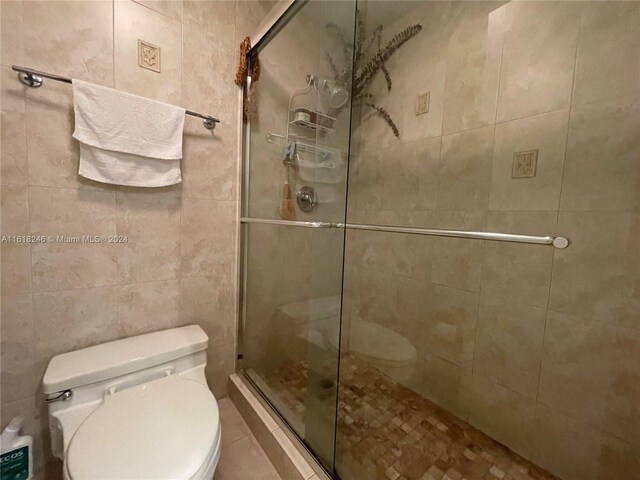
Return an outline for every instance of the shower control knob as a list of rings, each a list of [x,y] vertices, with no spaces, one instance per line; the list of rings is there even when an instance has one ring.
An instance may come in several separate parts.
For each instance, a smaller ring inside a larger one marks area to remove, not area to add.
[[[296,195],[297,204],[301,211],[308,213],[312,211],[317,203],[316,193],[313,187],[307,186],[302,186],[298,191]]]

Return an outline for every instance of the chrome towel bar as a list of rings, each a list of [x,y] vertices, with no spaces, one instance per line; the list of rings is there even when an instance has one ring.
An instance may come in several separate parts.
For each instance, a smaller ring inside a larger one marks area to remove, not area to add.
[[[346,223],[320,222],[310,222],[298,221],[259,219],[242,217],[240,223],[249,224],[264,224],[312,228],[344,228],[354,230],[360,230],[410,234],[445,237],[460,238],[518,243],[545,245],[551,245],[559,249],[565,249],[569,244],[568,238],[563,237],[526,235],[491,232],[468,231],[390,226]]]
[[[44,78],[70,84],[72,83],[72,79],[20,66],[12,65],[12,69],[18,73],[18,76],[21,83],[32,88],[39,88],[44,82]],[[203,124],[207,129],[211,130],[215,128],[216,123],[220,123],[220,120],[214,117],[187,110],[186,110],[185,114],[204,119],[203,120]]]

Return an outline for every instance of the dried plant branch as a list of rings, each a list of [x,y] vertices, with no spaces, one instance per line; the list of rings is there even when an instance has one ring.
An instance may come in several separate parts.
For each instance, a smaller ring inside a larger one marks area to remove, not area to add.
[[[419,33],[423,29],[420,24],[411,25],[398,33],[382,48],[382,39],[383,25],[379,25],[369,34],[365,34],[365,26],[360,11],[356,11],[357,20],[356,45],[351,47],[338,26],[332,23],[328,24],[327,28],[334,31],[342,45],[345,66],[340,72],[331,56],[327,54],[329,64],[334,76],[334,80],[348,86],[353,63],[353,77],[352,94],[355,101],[365,101],[364,105],[374,110],[378,116],[384,120],[392,130],[395,136],[399,138],[400,133],[395,123],[388,112],[383,108],[374,103],[375,97],[366,91],[371,82],[378,72],[382,72],[386,83],[387,92],[391,90],[393,84],[391,76],[386,66],[386,62],[402,45]],[[374,55],[363,65],[363,60],[368,56],[371,49],[374,45],[378,46]]]
[[[372,94],[368,92],[360,92],[355,98],[354,96],[354,100],[358,101],[359,100],[366,99],[373,100],[374,98],[373,94]]]
[[[397,127],[391,117],[389,113],[382,107],[380,107],[370,102],[366,102],[365,105],[370,108],[374,110],[378,116],[385,120],[385,121],[389,126],[392,130],[396,138],[399,138],[400,133]]]
[[[382,50],[378,51],[367,63],[356,77],[354,87],[356,91],[364,89],[369,83],[373,77],[389,58],[405,43],[420,32],[423,27],[419,23],[408,27],[393,37]]]
[[[332,23],[327,23],[326,28],[333,30],[336,35],[341,42],[345,47],[349,45],[349,44],[343,34],[342,31],[336,24]]]
[[[326,57],[334,79],[336,79],[340,77],[340,73],[333,59],[329,53],[326,53]]]
[[[359,63],[364,55],[363,49],[365,38],[365,27],[364,22],[361,15],[356,15],[357,26],[356,29],[356,36],[357,34],[354,57],[355,65]]]
[[[392,80],[386,66],[382,65],[381,67],[381,71],[383,72],[387,87],[387,91],[391,91],[392,85]]]
[[[378,25],[370,35],[369,34],[370,38],[366,47],[364,47],[362,57],[365,57],[369,52],[372,46],[377,42],[379,49],[383,30],[383,25]],[[356,65],[360,65],[357,62]],[[364,31],[364,26],[363,29]]]
[[[385,80],[387,85],[387,91],[391,91],[392,85],[392,81],[389,73],[385,65],[381,64],[381,69],[384,75]],[[378,51],[382,50],[381,49],[381,35],[378,35],[378,41],[377,39],[378,47]]]
[[[351,45],[344,36],[341,30],[335,23],[330,23],[325,26],[334,31],[342,45],[342,51],[344,59],[345,69],[343,69],[343,73],[340,77],[346,76],[344,72],[351,70],[347,68],[351,63],[352,59],[353,49]],[[340,81],[344,82],[345,78],[340,78]],[[326,55],[330,56],[329,54]]]

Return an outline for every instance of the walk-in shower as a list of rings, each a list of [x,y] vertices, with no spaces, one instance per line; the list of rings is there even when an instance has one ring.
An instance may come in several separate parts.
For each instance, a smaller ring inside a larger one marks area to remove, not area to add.
[[[344,480],[466,480],[495,479],[630,480],[640,478],[640,2],[313,1],[295,4],[248,56],[260,64],[258,80],[252,79],[251,115],[245,129],[242,220],[243,278],[240,368],[334,477]]]

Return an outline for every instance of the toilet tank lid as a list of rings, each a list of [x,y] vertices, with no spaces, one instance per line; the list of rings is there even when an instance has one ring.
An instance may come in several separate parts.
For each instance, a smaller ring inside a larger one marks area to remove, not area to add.
[[[43,379],[43,392],[49,394],[97,382],[148,368],[206,349],[208,338],[204,331],[197,325],[183,327],[150,333],[114,341],[55,356],[50,361]]]

